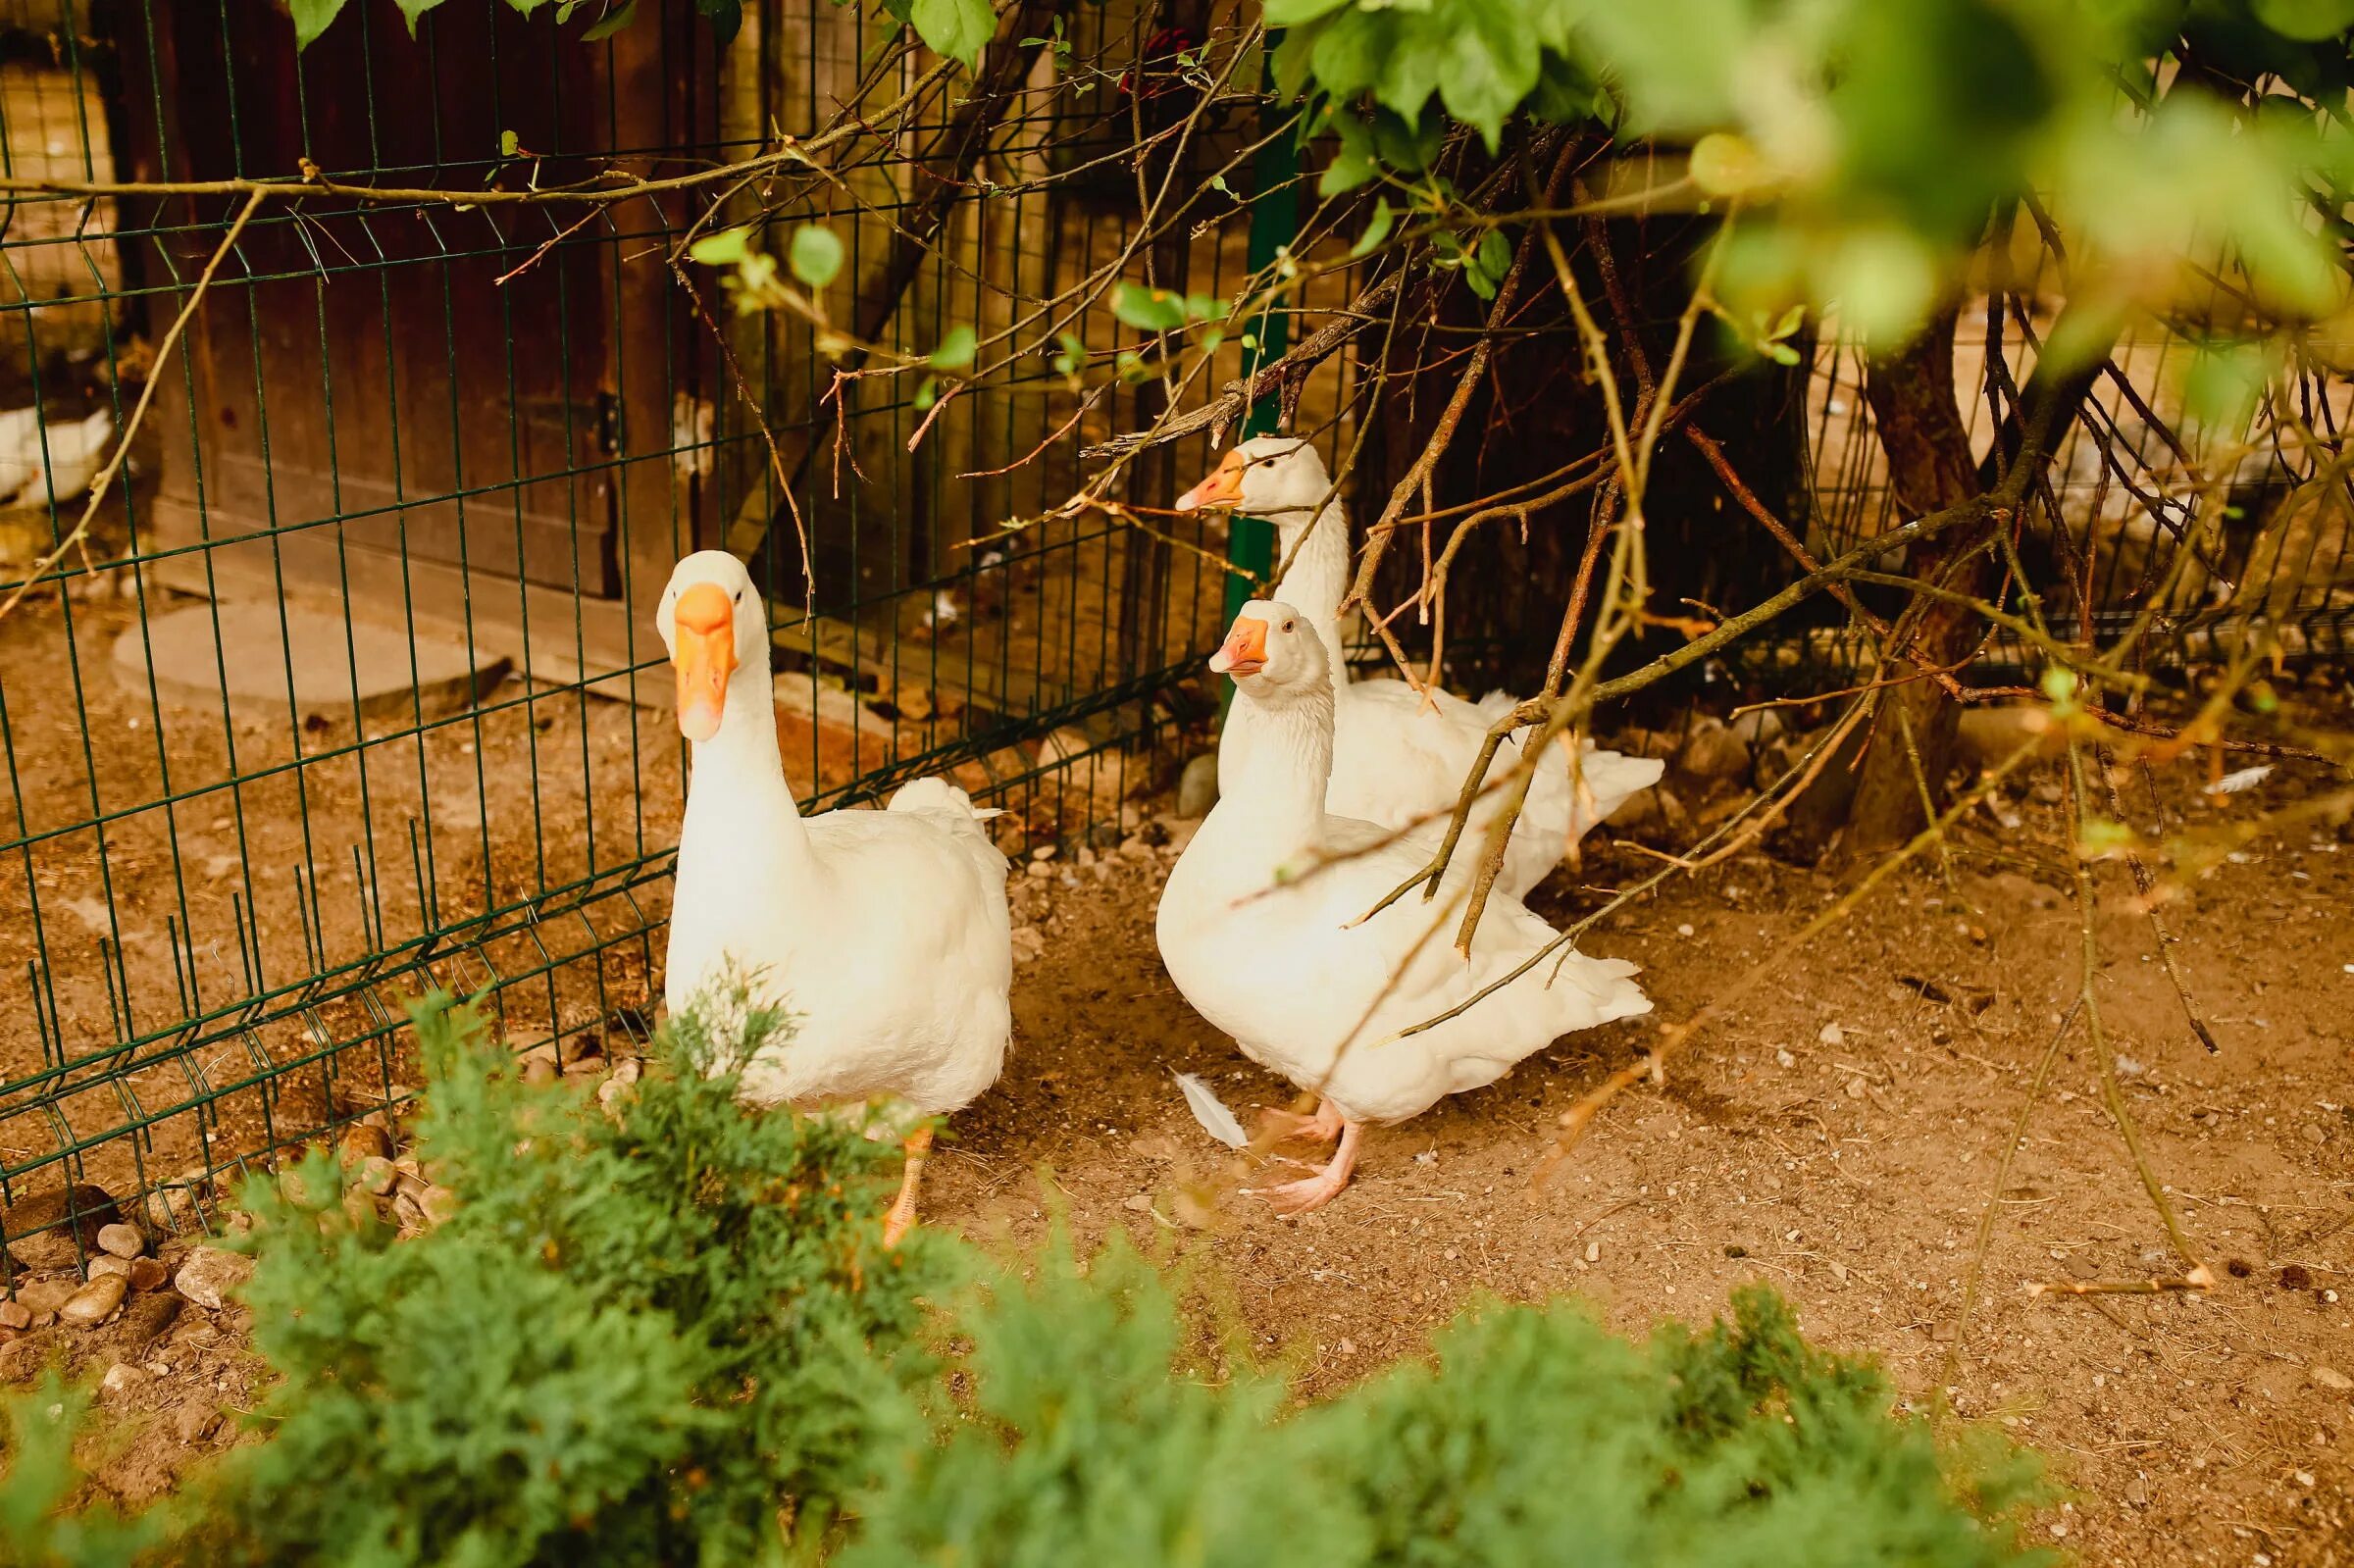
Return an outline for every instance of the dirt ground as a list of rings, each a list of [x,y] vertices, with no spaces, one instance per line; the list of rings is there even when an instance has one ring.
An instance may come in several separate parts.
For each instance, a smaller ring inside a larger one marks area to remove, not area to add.
[[[2058,859],[2059,809],[2027,789],[2020,830],[1972,825],[1969,844],[2040,857],[2048,871],[1957,869],[1958,894],[1932,868],[1882,889],[1850,927],[1785,958],[1774,979],[1650,1087],[1622,1096],[1543,1188],[1529,1180],[1561,1114],[1663,1020],[1686,1019],[1730,978],[1775,950],[1839,888],[1828,877],[1754,854],[1651,895],[1594,931],[1585,950],[1641,961],[1658,1015],[1566,1040],[1495,1086],[1369,1138],[1355,1185],[1323,1212],[1289,1221],[1231,1196],[1205,1248],[1269,1351],[1293,1357],[1312,1397],[1410,1353],[1474,1291],[1529,1301],[1574,1291],[1632,1334],[1662,1315],[1707,1319],[1742,1281],[1763,1279],[1788,1294],[1820,1343],[1878,1356],[1906,1394],[2002,1425],[2048,1455],[2074,1494],[2042,1528],[2088,1563],[2354,1563],[2354,1398],[2341,1372],[2354,1371],[2354,846],[2328,830],[2257,841],[2170,909],[2189,984],[2223,1049],[2211,1057],[2192,1037],[2120,868],[2108,878],[2098,992],[2128,1105],[2186,1233],[2220,1282],[2205,1295],[2029,1296],[2029,1281],[2128,1280],[2180,1271],[2103,1104],[2080,1028],[2065,1042],[2003,1189],[1976,1304],[1957,1339],[1963,1286],[2006,1138],[2077,982],[2080,930]],[[1032,1239],[1060,1207],[1082,1237],[1176,1222],[1196,1182],[1233,1179],[1181,1103],[1169,1071],[1201,1073],[1236,1109],[1290,1103],[1290,1087],[1250,1065],[1175,995],[1155,957],[1151,917],[1167,856],[1032,878],[1021,898],[1041,919],[1047,945],[1017,976],[1017,1053],[998,1088],[960,1117],[931,1194],[938,1222]],[[1588,887],[1634,880],[1645,863],[1608,849],[1588,863]],[[1563,876],[1547,885],[1556,916],[1601,901]]]
[[[2222,1049],[2210,1056],[2192,1037],[2121,869],[2104,868],[2099,996],[2127,1105],[2192,1245],[2219,1279],[2207,1294],[2030,1296],[2028,1282],[2121,1281],[2179,1270],[2109,1116],[2081,1028],[2071,1029],[1999,1193],[1996,1165],[2076,983],[2078,929],[2060,857],[2056,774],[2047,769],[1959,833],[1953,884],[1931,863],[1880,889],[1849,925],[1793,953],[1787,939],[1840,890],[1832,878],[1754,852],[1641,899],[1592,932],[1585,950],[1640,961],[1658,1015],[1565,1040],[1497,1085],[1369,1138],[1356,1184],[1324,1212],[1285,1221],[1235,1190],[1246,1174],[1192,1122],[1168,1074],[1199,1072],[1239,1111],[1290,1102],[1289,1087],[1249,1065],[1175,995],[1153,950],[1153,899],[1188,825],[1159,818],[1121,852],[1062,853],[1016,869],[1017,923],[1038,934],[1016,976],[1016,1045],[1001,1085],[956,1119],[928,1184],[927,1221],[979,1237],[1034,1240],[1058,1212],[1088,1240],[1116,1226],[1169,1237],[1210,1264],[1270,1354],[1289,1358],[1313,1398],[1423,1346],[1430,1330],[1482,1290],[1525,1301],[1575,1292],[1633,1334],[1661,1315],[1707,1319],[1741,1282],[1763,1278],[1789,1295],[1820,1344],[1878,1356],[1909,1399],[1999,1423],[2048,1455],[2073,1492],[2038,1526],[2087,1563],[2354,1564],[2354,841],[2325,823],[2256,836],[2168,907],[2184,972]],[[259,1380],[238,1308],[130,1311],[99,1331],[42,1328],[0,1344],[0,1381],[23,1381],[54,1352],[112,1382],[102,1485],[135,1501],[170,1489],[195,1456],[232,1441]],[[1530,1181],[1561,1112],[1667,1021],[1681,1020],[1772,952],[1774,976],[1651,1085],[1622,1096],[1544,1187]],[[2245,795],[2202,796],[2203,767],[2168,781],[2175,806],[2191,826],[2243,819],[2326,788],[2320,772],[2291,764]],[[1597,845],[1579,876],[1557,876],[1538,903],[1560,920],[1656,865],[1629,848]],[[1959,1322],[1982,1209],[1998,1205],[1974,1307]]]

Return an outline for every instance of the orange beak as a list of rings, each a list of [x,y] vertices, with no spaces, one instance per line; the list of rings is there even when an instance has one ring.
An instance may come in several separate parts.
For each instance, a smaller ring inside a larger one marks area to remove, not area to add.
[[[1244,477],[1249,464],[1239,451],[1229,451],[1209,476],[1179,497],[1176,506],[1181,512],[1209,508],[1230,508],[1240,503]]]
[[[1211,657],[1210,667],[1213,672],[1240,678],[1258,673],[1265,666],[1267,623],[1257,617],[1238,617],[1221,648]]]
[[[734,627],[734,605],[727,593],[715,583],[695,583],[682,592],[674,610],[673,661],[676,673],[679,729],[686,737],[697,742],[709,740],[720,727],[728,683],[737,665]]]

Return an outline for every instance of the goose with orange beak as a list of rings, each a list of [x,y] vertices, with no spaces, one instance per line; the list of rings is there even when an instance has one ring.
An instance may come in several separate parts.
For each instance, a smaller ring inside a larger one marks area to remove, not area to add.
[[[1493,896],[1464,960],[1449,940],[1472,861],[1459,857],[1436,900],[1400,899],[1366,920],[1365,912],[1428,862],[1428,845],[1397,840],[1378,825],[1328,813],[1325,803],[1333,751],[1333,688],[1325,643],[1308,617],[1285,602],[1260,600],[1245,606],[1210,665],[1236,682],[1217,803],[1170,873],[1155,919],[1162,962],[1185,999],[1253,1059],[1319,1097],[1316,1116],[1298,1119],[1300,1130],[1337,1145],[1330,1159],[1302,1178],[1261,1191],[1282,1212],[1303,1212],[1329,1202],[1351,1180],[1367,1125],[1407,1121],[1449,1095],[1487,1086],[1561,1036],[1649,1012],[1631,963],[1560,949],[1557,963],[1531,964],[1560,935],[1512,897]]]
[[[1265,519],[1278,530],[1281,597],[1304,613],[1324,646],[1335,689],[1334,755],[1326,805],[1335,814],[1402,830],[1453,811],[1494,722],[1517,705],[1508,693],[1496,692],[1475,704],[1438,687],[1419,692],[1396,678],[1351,679],[1339,612],[1351,579],[1350,521],[1316,447],[1299,437],[1267,434],[1238,443],[1202,481],[1177,499],[1180,510],[1222,509]],[[1573,749],[1564,736],[1561,751],[1541,758],[1508,845],[1499,885],[1518,898],[1544,879],[1586,832],[1663,775],[1663,762],[1597,749],[1589,739]],[[1496,787],[1521,759],[1524,734],[1514,734],[1497,753],[1461,842],[1477,846],[1510,791]]]
[[[963,1108],[998,1078],[1010,1035],[1011,947],[1005,861],[984,825],[998,812],[975,808],[965,790],[938,778],[908,783],[882,811],[841,810],[803,819],[785,776],[776,724],[766,609],[743,565],[726,552],[704,550],[678,563],[655,617],[674,668],[679,731],[692,746],[665,973],[665,1002],[674,1014],[697,1004],[718,1028],[735,999],[787,1012],[791,1026],[749,1061],[741,1083],[746,1101],[810,1110],[885,1100],[922,1122],[906,1135],[903,1186],[885,1218],[885,1239],[895,1244],[914,1222],[917,1189],[938,1118]]]

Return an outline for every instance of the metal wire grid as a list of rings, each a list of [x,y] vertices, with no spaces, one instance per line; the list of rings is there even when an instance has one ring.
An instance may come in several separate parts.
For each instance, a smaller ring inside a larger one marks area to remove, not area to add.
[[[2093,576],[2081,605],[2058,573],[2051,539],[2033,540],[2053,570],[2044,609],[2057,635],[2074,637],[2088,617],[2096,638],[2123,633],[2153,598],[2162,612],[2139,656],[2159,667],[2226,659],[2267,637],[2288,658],[2344,659],[2354,626],[2354,554],[2347,546],[2354,506],[2344,479],[2300,441],[2258,428],[2237,452],[2229,439],[2207,441],[2204,462],[2186,461],[2175,440],[2202,440],[2185,409],[2184,385],[2205,351],[2185,338],[2152,326],[2128,334],[2112,353],[2119,374],[2095,385],[2088,420],[2071,427],[2052,470],[2051,488],[2073,549],[2088,552]],[[1816,356],[1808,405],[1817,511],[1811,531],[1827,556],[1902,524],[1864,393],[1865,362],[1861,346],[1827,334]],[[1989,337],[1983,298],[1965,304],[1957,336],[1957,382],[1973,450],[1982,459],[1995,438],[1984,387]],[[1823,627],[1793,639],[1769,633],[1751,650],[1782,666],[1818,663],[1849,672],[1871,659],[1870,645],[1855,629]],[[2354,417],[2354,383],[2315,371],[2291,388],[2302,419],[2327,437]],[[2001,350],[2014,385],[2021,384],[2033,364],[2033,351],[2016,320],[2002,333]],[[2030,652],[2007,632],[1997,632],[1986,651],[1990,665],[2020,664]],[[2048,308],[2029,323],[2039,336],[2052,323]]]
[[[144,373],[167,379],[129,470],[101,512],[94,572],[27,597],[0,626],[0,741],[11,814],[0,822],[0,926],[20,952],[0,986],[0,1015],[33,1019],[0,1049],[0,1199],[75,1180],[153,1195],[158,1221],[181,1222],[211,1182],[402,1093],[400,994],[434,985],[491,989],[510,1026],[622,1040],[644,1031],[680,788],[679,748],[660,715],[615,700],[661,656],[640,614],[677,552],[714,538],[765,477],[764,443],[667,285],[644,288],[630,274],[690,216],[649,202],[578,215],[306,201],[258,213],[174,355],[141,365],[226,228],[225,202],[17,200],[0,234],[6,336],[51,421],[80,404],[124,415]],[[844,486],[814,467],[797,488],[816,553],[842,557],[844,587],[803,606],[782,591],[798,559],[765,551],[787,723],[805,722],[788,766],[812,806],[858,800],[943,767],[1012,806],[1012,839],[1111,834],[1166,694],[1215,631],[1220,541],[1190,525],[1179,549],[1104,525],[1058,525],[964,547],[1075,488],[1074,439],[1005,476],[957,477],[1013,465],[1049,433],[1045,362],[927,411],[908,379],[858,384],[844,402]],[[726,92],[696,33],[665,23],[633,80],[690,83],[669,141],[647,141],[612,69],[589,108],[523,24],[499,16],[457,44],[433,20],[413,46],[387,4],[352,7],[340,78],[318,50],[277,81],[302,138],[360,112],[372,165],[343,177],[469,189],[511,163],[495,145],[444,145],[442,100],[400,107],[430,117],[431,158],[391,156],[375,73],[411,48],[504,116],[503,85],[537,71],[551,125],[523,145],[548,167],[633,155],[724,162],[823,119],[825,75],[868,58],[879,40],[859,9],[779,0],[760,8],[758,118],[737,137],[694,121],[695,95]],[[217,39],[155,3],[124,7],[112,37],[57,25],[30,84],[92,118],[72,155],[77,177],[283,176],[303,146],[254,145],[245,39],[224,7]],[[965,193],[893,336],[920,353],[954,320],[989,322],[1116,255],[1136,207],[1048,190],[996,199]],[[444,712],[414,695],[390,713],[358,702],[356,631],[335,660],[347,701],[306,705],[294,619],[318,606],[350,627],[452,632],[477,661],[511,658],[518,679]],[[155,666],[155,626],[193,603],[219,633],[223,603],[258,590],[281,636],[271,702],[186,708]],[[1109,139],[1039,72],[992,143],[1008,160]],[[1234,286],[1242,241],[1216,229],[1142,251],[1129,275],[1202,292]],[[588,350],[517,326],[602,324],[600,375],[557,378],[617,392],[529,409],[534,356]],[[191,33],[221,69],[225,168],[177,164],[184,119]],[[753,372],[767,410],[806,409],[823,370],[792,330],[761,323]],[[55,136],[26,161],[21,90],[0,79],[0,156],[11,174],[56,177]],[[904,188],[835,219],[850,241],[849,278],[910,197]],[[1098,89],[1141,27],[1111,6],[1091,21]],[[1151,419],[1150,384],[1100,403],[1080,434]],[[1069,325],[1101,356],[1131,337],[1097,304]],[[34,554],[55,548],[78,512],[54,500],[38,509]],[[1139,472],[1143,503],[1201,454],[1179,450]],[[135,679],[106,668],[126,636],[149,656]],[[374,346],[356,359],[333,334],[358,319]],[[435,515],[455,519],[436,560],[421,543]],[[489,377],[471,328],[503,329]],[[438,434],[415,424],[422,388],[438,403]],[[533,540],[565,522],[552,569]],[[856,177],[906,178],[884,155]],[[232,419],[206,401],[238,386]]]

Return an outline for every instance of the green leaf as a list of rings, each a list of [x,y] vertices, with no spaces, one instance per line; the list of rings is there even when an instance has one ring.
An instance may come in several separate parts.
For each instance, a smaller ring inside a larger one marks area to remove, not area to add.
[[[1066,330],[1057,335],[1061,351],[1054,357],[1053,366],[1057,373],[1066,377],[1075,375],[1088,360],[1088,352],[1084,341],[1074,332]]]
[[[2257,19],[2274,31],[2297,40],[2317,42],[2332,38],[2354,25],[2354,0],[2252,0],[2251,8]]]
[[[1269,27],[1288,26],[1316,20],[1350,4],[1353,0],[1268,0],[1262,9],[1265,23]]]
[[[1504,124],[1536,85],[1542,52],[1521,0],[1458,0],[1442,18],[1435,17],[1439,91],[1449,111],[1480,131],[1492,156],[1499,148]],[[1418,112],[1419,105],[1393,104],[1403,113]]]
[[[1357,259],[1371,252],[1385,241],[1394,225],[1395,215],[1385,196],[1377,199],[1365,229],[1349,251],[1350,260]]]
[[[1113,290],[1111,304],[1115,317],[1123,324],[1142,330],[1160,331],[1181,329],[1192,319],[1190,308],[1203,303],[1166,290],[1122,283]]]
[[[601,41],[614,35],[631,25],[635,19],[639,0],[624,0],[623,4],[587,28],[582,35],[582,42]]]
[[[1483,235],[1475,253],[1477,268],[1491,279],[1500,282],[1510,269],[1513,254],[1513,245],[1501,229],[1491,228]]]
[[[1336,153],[1320,177],[1317,188],[1319,196],[1327,198],[1343,194],[1375,178],[1379,171],[1369,151],[1359,150],[1344,147]]]
[[[294,25],[298,50],[306,48],[332,24],[343,7],[345,0],[289,0],[288,9]]]
[[[967,325],[959,325],[952,328],[931,353],[927,362],[936,369],[944,371],[959,371],[971,366],[975,358],[978,344],[975,329]]]
[[[968,71],[977,71],[980,57],[996,30],[997,19],[988,0],[912,0],[907,18],[922,41],[936,53],[963,64]]]
[[[919,385],[911,401],[914,410],[920,412],[929,410],[937,400],[939,391],[939,378],[935,376],[927,376]]]
[[[412,39],[416,37],[418,22],[423,15],[440,5],[443,0],[396,0],[396,5],[404,20]]]
[[[794,278],[812,289],[823,289],[838,276],[844,263],[845,251],[842,241],[828,228],[818,224],[804,224],[794,230],[788,252],[788,265]]]
[[[2182,377],[2183,411],[2200,426],[2203,433],[2236,441],[2243,435],[2260,396],[2278,368],[2279,348],[2277,343],[2215,344],[2194,357]]]
[[[742,263],[749,255],[748,228],[737,228],[706,235],[694,241],[689,249],[689,256],[696,262],[713,266],[730,266]]]

